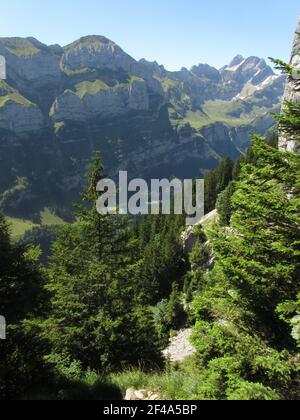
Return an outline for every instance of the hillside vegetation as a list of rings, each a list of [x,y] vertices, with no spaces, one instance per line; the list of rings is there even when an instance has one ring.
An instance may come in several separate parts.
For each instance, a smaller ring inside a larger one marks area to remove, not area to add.
[[[184,400],[300,400],[300,154],[294,153],[300,137],[300,104],[294,101],[285,101],[281,115],[277,116],[280,150],[277,136],[268,139],[254,134],[249,150],[235,162],[229,157],[207,176],[205,188],[206,214],[217,207],[218,216],[208,223],[194,227],[194,245],[188,255],[181,240],[186,229],[184,215],[132,217],[121,215],[100,215],[95,205],[101,194],[97,189],[98,182],[105,177],[101,154],[97,151],[91,160],[80,199],[68,224],[63,223],[63,209],[43,206],[43,211],[34,213],[38,224],[55,225],[36,227],[19,241],[12,237],[7,219],[0,214],[0,291],[1,311],[7,318],[7,339],[0,348],[0,398],[8,400],[22,399],[83,400],[122,400],[129,388],[144,388],[159,394],[161,399]],[[195,353],[181,363],[173,363],[162,355],[171,338],[182,328],[191,328]],[[27,178],[19,176],[2,197],[1,204],[9,206],[11,196],[28,195],[29,183]],[[288,87],[299,92],[299,81],[292,77],[293,67],[278,60],[277,64],[288,78]],[[221,75],[207,66],[199,66],[188,74],[192,78],[200,71],[213,80]],[[104,48],[108,41],[95,38],[96,47]],[[256,67],[265,68],[262,60],[250,58]],[[250,63],[238,56],[235,61],[239,67]],[[47,173],[57,181],[56,172]],[[225,72],[229,76],[233,70],[230,66]],[[83,38],[76,47],[88,42]]]

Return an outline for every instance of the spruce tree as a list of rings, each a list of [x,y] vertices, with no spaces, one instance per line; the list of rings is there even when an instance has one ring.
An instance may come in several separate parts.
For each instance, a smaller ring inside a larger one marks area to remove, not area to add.
[[[217,258],[214,270],[205,276],[205,285],[193,302],[194,315],[197,320],[193,335],[193,342],[197,349],[197,360],[200,371],[200,380],[202,384],[198,390],[198,398],[211,399],[245,399],[254,400],[300,399],[299,352],[299,332],[300,320],[299,301],[300,279],[300,155],[280,151],[269,145],[262,137],[254,136],[252,147],[241,167],[239,179],[235,184],[235,191],[230,200],[230,227],[219,227],[211,238],[212,246]],[[299,121],[298,104],[287,104],[282,115],[278,118],[280,134],[291,134],[293,140],[299,137]],[[284,66],[286,72],[291,70]]]
[[[147,306],[142,307],[138,299],[137,287],[134,281],[136,269],[135,248],[137,244],[130,234],[131,230],[123,216],[107,215],[99,215],[96,209],[96,201],[99,195],[94,188],[103,175],[100,157],[96,155],[89,169],[87,190],[83,194],[85,205],[79,209],[77,223],[62,228],[58,238],[53,247],[53,258],[48,270],[49,281],[47,288],[52,294],[50,315],[45,324],[45,332],[52,345],[52,351],[48,359],[55,364],[67,356],[67,360],[80,361],[84,368],[91,368],[104,373],[120,366],[138,364],[141,359],[146,363],[159,360],[158,344],[150,310]]]
[[[0,215],[0,313],[6,320],[6,340],[0,340],[0,399],[15,399],[29,397],[31,393],[42,387],[48,374],[48,370],[43,358],[48,344],[41,338],[38,319],[43,316],[47,306],[47,298],[43,290],[44,279],[37,261],[38,253],[23,246],[14,244],[10,237],[9,227],[2,215]]]

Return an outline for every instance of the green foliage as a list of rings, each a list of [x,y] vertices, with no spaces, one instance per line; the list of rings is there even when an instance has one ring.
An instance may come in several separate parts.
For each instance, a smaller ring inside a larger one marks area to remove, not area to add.
[[[32,223],[32,221],[28,220],[17,219],[17,218],[6,217],[6,219],[9,224],[11,228],[11,232],[13,240],[14,239],[20,239],[26,232],[30,232],[30,231],[38,226]]]
[[[180,234],[184,225],[184,217],[172,215],[170,216],[149,216],[141,223],[138,229],[137,236],[140,246],[140,259],[136,267],[135,281],[138,289],[139,299],[143,300],[146,304],[155,305],[162,299],[169,297],[172,290],[172,285],[175,282],[180,284],[182,276],[184,275],[188,267],[180,238]]]
[[[235,191],[235,187],[233,182],[231,182],[228,186],[219,196],[216,205],[218,211],[219,217],[219,221],[221,226],[228,226],[230,223],[231,215],[232,217],[233,207],[231,201],[233,195]]]
[[[183,297],[179,290],[178,285],[174,283],[170,297],[159,302],[156,306],[152,308],[153,316],[153,320],[159,337],[163,346],[167,347],[169,340],[170,336],[170,332],[177,330],[184,324],[186,318],[186,314],[183,307]]]
[[[287,139],[300,141],[300,104],[291,102],[289,101],[285,101],[284,106],[280,115],[274,116],[278,123],[278,127],[281,132]]]
[[[254,137],[251,152],[251,163],[245,162],[241,168],[240,179],[236,184],[230,202],[232,216],[230,228],[219,228],[212,239],[212,246],[216,254],[217,260],[213,273],[206,275],[206,284],[193,303],[194,316],[197,320],[193,335],[193,342],[197,349],[197,359],[203,384],[199,391],[199,397],[206,399],[290,399],[299,398],[299,370],[297,365],[296,344],[291,335],[297,335],[298,321],[295,301],[299,287],[299,247],[300,241],[299,230],[299,195],[300,159],[298,155],[283,153],[270,146],[261,137]]]
[[[229,157],[222,162],[216,170],[209,173],[205,179],[205,212],[208,213],[216,208],[216,204],[219,194],[224,191],[227,186],[233,179],[233,172],[236,167],[233,161]]]
[[[202,242],[199,239],[190,255],[190,261],[193,266],[201,269],[202,267],[206,265],[208,261],[210,256],[210,252],[209,245]]]
[[[95,95],[101,91],[105,91],[109,90],[109,86],[108,86],[103,82],[101,80],[97,80],[94,82],[89,82],[87,81],[79,83],[76,87],[76,92],[79,97],[82,98],[86,95]]]
[[[274,59],[276,58],[269,57],[269,58],[275,65],[275,69],[279,71],[284,74],[287,74],[288,76],[292,76],[293,66],[279,59]]]
[[[11,101],[26,107],[35,106],[34,104],[24,97],[15,89],[8,85],[4,80],[0,80],[0,109],[6,105],[9,101]]]
[[[265,115],[266,111],[265,107],[260,107],[250,101],[240,100],[229,101],[219,100],[208,100],[203,105],[201,111],[188,111],[186,114],[185,121],[187,121],[194,127],[198,129],[218,122],[234,127],[238,127],[242,125],[246,125],[252,123],[255,118]]]
[[[44,310],[45,294],[42,288],[44,280],[36,261],[37,253],[33,250],[31,251],[22,246],[13,244],[10,239],[9,228],[3,217],[0,214],[0,313],[5,316],[7,324],[7,340],[1,341],[0,352],[1,363],[0,370],[0,399],[13,399],[26,396],[31,388],[38,387],[43,381],[47,371],[43,358],[46,343],[40,338],[38,326],[33,321],[38,319],[42,315]]]
[[[182,326],[185,319],[185,313],[183,309],[181,293],[179,292],[178,285],[174,282],[172,289],[172,290],[168,304],[166,310],[166,321],[169,328],[169,329],[173,329],[177,330],[178,329]]]
[[[300,159],[298,155],[280,152],[262,138],[254,136],[253,145],[236,164],[227,158],[217,170],[207,176],[205,190],[207,213],[218,206],[221,224],[206,236],[202,229],[197,232],[199,239],[190,257],[194,272],[187,272],[189,266],[180,239],[184,224],[184,216],[148,217],[134,220],[120,216],[102,216],[97,213],[95,203],[99,196],[95,186],[104,175],[100,153],[94,156],[87,174],[88,185],[82,196],[82,205],[78,206],[75,223],[57,228],[34,229],[21,243],[13,245],[5,218],[0,216],[0,310],[8,319],[8,339],[0,349],[1,364],[0,389],[4,399],[18,398],[89,399],[116,399],[129,388],[159,390],[160,395],[173,399],[233,400],[264,400],[299,399],[300,379],[299,358],[300,336],[299,262],[300,244]],[[162,372],[161,350],[168,340],[171,331],[183,327],[189,308],[188,323],[194,323],[192,340],[197,352],[195,356],[181,366],[170,366]],[[280,131],[298,136],[299,128],[299,105],[287,103],[282,116],[278,118]],[[15,175],[16,185],[3,195],[1,205],[6,205],[21,192],[31,187],[26,180]],[[79,95],[94,94],[109,87],[98,81],[77,86]],[[26,246],[28,242],[40,242],[48,258],[52,241],[52,254],[48,268],[39,267],[40,249]],[[99,36],[80,39],[73,47],[82,43],[97,50],[110,41]],[[56,224],[61,222],[50,210],[42,213],[43,224]],[[245,104],[240,104],[240,108],[231,110],[231,118],[242,117]],[[165,89],[173,94],[179,86],[165,79]],[[207,263],[213,252],[216,258],[214,269],[207,271]],[[278,60],[277,65],[290,75],[292,69]],[[180,98],[188,108],[190,97]],[[134,77],[129,83],[140,80]]]
[[[48,271],[49,280],[47,288],[52,293],[50,314],[44,324],[45,335],[52,345],[52,352],[50,357],[55,359],[60,355],[67,355],[73,360],[79,361],[85,369],[89,368],[104,372],[124,366],[137,364],[141,361],[146,364],[160,361],[159,342],[156,334],[150,309],[147,305],[142,306],[137,298],[136,287],[133,281],[135,274],[135,240],[131,236],[130,229],[121,216],[102,216],[97,213],[95,203],[98,196],[96,186],[102,175],[101,157],[97,153],[89,169],[88,186],[82,197],[88,206],[78,209],[78,220],[75,224],[63,227],[53,246],[53,254]]]
[[[109,379],[111,383],[119,387],[124,395],[129,388],[138,390],[142,389],[151,390],[163,397],[170,400],[193,400],[197,394],[197,390],[200,386],[199,375],[192,369],[186,369],[184,366],[179,369],[173,369],[162,372],[154,371],[146,373],[141,370],[135,370],[133,369],[110,375]]]

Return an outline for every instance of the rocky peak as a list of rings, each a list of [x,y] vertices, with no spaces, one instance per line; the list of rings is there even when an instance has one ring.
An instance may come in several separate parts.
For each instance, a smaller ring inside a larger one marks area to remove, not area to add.
[[[162,75],[166,74],[166,70],[163,65],[161,65],[156,61],[151,62],[146,60],[147,59],[142,59],[138,61],[140,62],[139,63],[144,66],[151,70],[152,73],[156,75],[162,76]]]
[[[88,68],[101,70],[105,69],[116,70],[121,69],[129,73],[131,72],[133,66],[135,65],[136,61],[122,50],[121,48],[112,41],[102,36],[87,36],[80,39],[71,44],[64,47],[64,54],[62,58],[61,65],[62,69],[68,72],[79,71]]]
[[[258,73],[266,70],[270,73],[274,74],[271,68],[267,64],[265,60],[258,57],[251,56],[245,59],[241,56],[237,56],[229,65],[222,68],[220,73],[225,76],[233,78],[242,77],[248,79],[258,75]]]
[[[191,72],[198,77],[204,77],[213,80],[217,82],[221,80],[221,76],[218,70],[211,66],[207,64],[200,64],[196,66],[194,66],[191,68]]]
[[[28,178],[31,190],[38,196],[49,197],[48,186],[55,197],[58,191],[69,192],[78,191],[86,165],[92,150],[101,150],[108,174],[113,176],[118,170],[128,170],[131,177],[167,177],[171,174],[180,177],[196,177],[200,173],[204,175],[221,160],[228,156],[236,158],[249,143],[249,133],[256,131],[263,134],[275,123],[263,117],[275,106],[279,106],[284,87],[277,81],[275,85],[270,72],[264,60],[254,57],[248,59],[238,56],[227,66],[220,71],[206,64],[200,64],[189,70],[184,68],[176,72],[169,72],[156,62],[136,61],[113,42],[103,36],[87,36],[64,47],[57,45],[47,46],[33,38],[0,38],[0,54],[6,58],[8,79],[0,82],[0,125],[1,139],[6,145],[2,150],[2,160],[8,162],[5,167],[0,165],[0,194],[7,189],[7,168],[18,168],[18,175]],[[45,193],[41,191],[33,162],[24,167],[23,156],[29,156],[28,147],[32,147],[48,174],[59,167],[58,172],[43,186]],[[232,100],[242,92],[249,101]],[[20,153],[12,154],[12,145],[20,147]],[[252,101],[251,93],[261,96]],[[13,181],[15,174],[14,170],[10,176]]]
[[[7,73],[8,81],[25,94],[31,94],[33,89],[39,89],[45,86],[51,85],[59,82],[61,78],[61,71],[59,65],[60,57],[50,48],[33,38],[0,38],[0,54],[6,58],[7,68]]]
[[[236,55],[238,56],[234,57],[234,59],[230,62],[229,67],[234,67],[239,65],[239,63],[240,65],[243,60],[244,62],[244,57],[241,55]]]
[[[294,39],[292,54],[293,57],[300,53],[300,42],[299,38],[300,30],[300,18],[299,16],[295,33],[296,35]]]
[[[77,46],[87,46],[85,47],[91,46],[95,46],[99,47],[99,45],[103,44],[108,45],[112,45],[116,46],[116,44],[112,41],[106,37],[101,35],[88,35],[83,37],[82,37],[70,44],[64,47],[65,50],[76,47]]]
[[[278,80],[279,76],[276,75],[270,66],[268,66],[265,60],[258,57],[253,56],[246,58],[244,58],[240,55],[233,59],[229,65],[222,68],[220,71],[227,94],[227,99],[234,99],[245,99],[250,96],[255,95],[260,92],[263,91]],[[284,82],[281,78],[281,84]]]

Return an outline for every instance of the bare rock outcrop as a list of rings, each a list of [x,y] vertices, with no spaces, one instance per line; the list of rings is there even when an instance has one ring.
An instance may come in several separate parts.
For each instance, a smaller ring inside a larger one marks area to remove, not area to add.
[[[128,389],[125,396],[124,400],[129,401],[142,401],[146,400],[151,401],[162,401],[163,399],[160,394],[160,389],[152,391],[148,390],[140,390]]]
[[[135,64],[135,60],[127,54],[117,45],[112,41],[102,36],[87,36],[80,39],[69,45],[64,48],[64,53],[61,62],[62,69],[68,72],[76,71],[88,68],[101,70],[105,69],[116,71],[121,69],[128,73],[130,73]]]
[[[181,237],[182,243],[183,241],[184,250],[186,254],[190,254],[193,250],[193,249],[197,242],[199,237],[195,231],[196,231],[197,226],[200,226],[208,222],[215,220],[218,214],[217,210],[213,210],[213,211],[204,216],[196,226],[192,226],[188,227],[182,234]]]
[[[0,118],[0,129],[12,131],[16,133],[17,135],[22,137],[27,135],[30,132],[38,131],[42,129],[44,121],[43,115],[37,106],[33,104],[22,104],[10,99],[8,99],[5,104],[1,107]]]
[[[61,79],[62,75],[60,67],[61,53],[45,45],[33,38],[0,38],[0,54],[6,58],[7,71],[7,75],[12,82],[18,87],[27,91],[31,89],[39,89],[44,86],[48,86],[54,83],[59,83]]]
[[[192,344],[190,342],[190,338],[192,333],[192,329],[182,329],[177,335],[171,339],[168,347],[163,353],[166,359],[169,359],[170,361],[175,363],[184,361],[186,358],[192,356],[196,351]]]
[[[138,112],[148,111],[149,107],[149,100],[146,83],[143,79],[134,78],[127,84],[121,84],[114,87],[110,87],[106,85],[99,87],[99,82],[89,83],[85,92],[81,93],[68,90],[56,99],[50,111],[51,118],[55,121],[71,120],[76,121],[86,121],[95,117],[106,118],[111,118],[125,115],[131,112]]]

